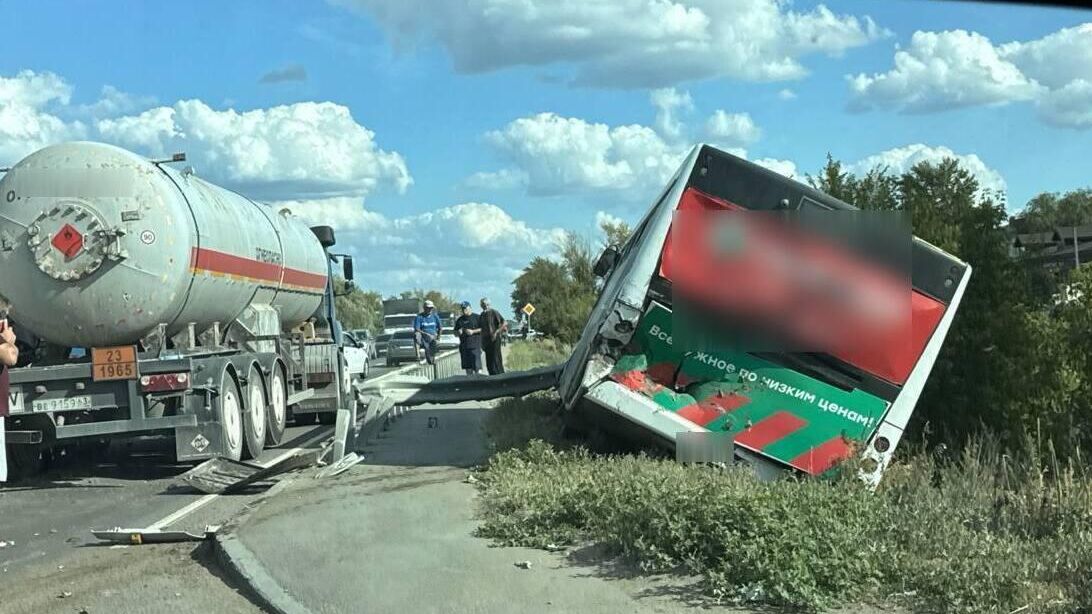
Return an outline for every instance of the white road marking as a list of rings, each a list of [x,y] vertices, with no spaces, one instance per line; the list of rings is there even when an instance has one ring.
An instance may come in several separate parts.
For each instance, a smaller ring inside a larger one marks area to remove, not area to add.
[[[162,530],[206,505],[217,498],[221,494],[207,494],[183,507],[148,527],[149,529]],[[264,467],[270,466],[304,449],[309,445],[322,438],[332,435],[334,429],[328,428],[322,430],[316,435],[294,448],[288,449],[271,459],[259,464]],[[407,371],[419,365],[412,364],[401,368],[393,370],[377,377],[365,380],[369,383]]]
[[[162,530],[204,506],[220,496],[220,494],[207,494],[183,507],[148,527],[149,529]],[[305,449],[311,444],[332,434],[333,429],[326,428],[296,447],[288,449],[273,458],[258,464],[264,467],[269,467]]]

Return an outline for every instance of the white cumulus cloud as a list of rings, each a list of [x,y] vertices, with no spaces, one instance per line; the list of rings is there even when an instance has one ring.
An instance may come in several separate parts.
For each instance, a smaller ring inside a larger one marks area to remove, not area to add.
[[[1038,93],[1039,85],[1027,77],[1011,62],[1002,57],[998,50],[986,37],[974,32],[956,30],[941,32],[914,32],[908,49],[900,49],[895,53],[894,66],[890,71],[873,75],[859,74],[848,79],[854,97],[850,107],[859,110],[878,107],[893,108],[910,112],[927,112],[941,109],[1033,99]]]
[[[248,111],[216,110],[200,100],[182,100],[171,106],[152,108],[138,115],[99,120],[96,128],[105,139],[153,155],[163,155],[184,150],[197,167],[215,181],[221,181],[250,190],[260,197],[274,196],[309,197],[367,194],[383,184],[402,192],[413,182],[401,154],[382,150],[376,142],[374,133],[355,121],[347,107],[329,102],[304,102]]]
[[[669,139],[677,139],[682,136],[683,126],[675,114],[680,111],[684,112],[693,109],[693,102],[688,92],[680,92],[673,88],[661,88],[652,91],[650,97],[652,104],[657,109],[656,126],[661,135]]]
[[[1092,22],[1064,28],[1038,39],[995,44],[981,34],[960,30],[940,32],[914,32],[908,48],[896,50],[893,68],[884,73],[847,75],[852,95],[850,109],[857,110],[883,108],[905,112],[930,112],[962,107],[985,105],[1000,105],[1013,102],[1034,102],[1043,120],[1056,126],[1081,129],[1092,127],[1092,96],[1088,84],[1092,83]]]
[[[901,147],[893,148],[867,157],[847,167],[849,171],[858,174],[864,174],[876,167],[886,167],[892,174],[899,174],[909,170],[915,165],[921,162],[939,162],[946,158],[955,159],[965,169],[976,177],[981,189],[1004,192],[1006,188],[1006,182],[999,172],[991,168],[976,154],[959,154],[945,146],[931,146],[918,143]]]
[[[1092,128],[1092,80],[1077,79],[1061,87],[1046,94],[1040,102],[1039,109],[1040,116],[1049,123],[1063,127],[1080,128]]]
[[[772,158],[761,158],[753,160],[754,163],[780,174],[793,179],[797,178],[798,173],[797,168],[795,163],[789,160],[784,160]]]
[[[330,224],[338,234],[339,248],[355,255],[357,285],[386,295],[413,288],[438,289],[474,303],[480,296],[490,296],[498,307],[506,307],[511,291],[510,283],[535,256],[555,257],[564,230],[551,227],[533,227],[495,204],[476,202],[462,203],[412,215],[391,217],[366,209],[360,198],[333,198],[308,201],[289,201],[272,203],[277,209],[286,207],[309,222]]]
[[[742,147],[752,144],[760,138],[762,132],[748,113],[731,113],[718,109],[708,119],[706,123],[706,132],[711,142],[728,147]]]
[[[808,11],[793,11],[790,3],[779,0],[617,0],[612,2],[501,0],[464,0],[460,2],[436,2],[432,0],[336,0],[339,4],[360,9],[382,24],[397,47],[406,48],[420,42],[437,41],[450,55],[458,72],[479,73],[515,66],[561,65],[572,68],[574,83],[599,87],[662,87],[692,80],[725,77],[764,81],[800,78],[808,72],[801,61],[810,54],[838,55],[889,34],[870,18],[834,13],[822,4]]]
[[[498,190],[521,184],[531,196],[553,196],[571,194],[602,196],[628,203],[644,202],[666,185],[692,147],[692,143],[663,137],[665,121],[663,107],[674,109],[689,104],[689,96],[672,90],[663,90],[653,96],[653,104],[659,106],[658,121],[660,130],[638,124],[612,126],[546,112],[512,121],[504,128],[486,133],[485,140],[510,166],[494,171],[477,172],[464,180],[464,185],[476,188]],[[719,110],[709,118],[704,127],[709,143],[738,157],[750,159],[745,145],[760,139],[761,130],[747,113],[732,114]],[[791,161],[765,157],[752,160],[758,164],[789,177],[797,177],[797,166]],[[680,126],[667,132],[682,132]]]
[[[677,168],[686,152],[686,148],[670,145],[652,128],[636,124],[611,127],[605,124],[589,122],[579,118],[563,117],[553,113],[542,113],[514,120],[502,129],[487,133],[485,139],[513,168],[501,172],[524,179],[528,192],[534,195],[546,196],[585,191],[624,192],[662,186]]]
[[[49,72],[38,73],[25,69],[12,77],[0,77],[0,165],[7,166],[15,163],[28,154],[49,144],[61,141],[83,138],[87,135],[87,127],[79,121],[68,122],[58,116],[53,108],[63,108],[71,102],[72,87],[57,75]]]
[[[1024,42],[1015,41],[1000,46],[999,53],[1031,78],[1045,86],[1053,89],[1063,87],[1069,83],[1079,79],[1092,80],[1092,23],[1087,23],[1074,27],[1061,29],[1040,39]]]

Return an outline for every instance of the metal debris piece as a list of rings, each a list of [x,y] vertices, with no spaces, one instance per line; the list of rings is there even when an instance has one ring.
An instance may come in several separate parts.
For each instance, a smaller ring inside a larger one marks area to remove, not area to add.
[[[352,452],[342,457],[342,459],[320,470],[315,478],[323,478],[336,476],[344,472],[353,466],[363,461],[364,457],[354,452]]]
[[[319,452],[315,450],[303,450],[266,468],[260,465],[221,458],[210,459],[181,475],[181,479],[194,488],[208,494],[219,494],[228,492],[290,470],[315,464],[319,456]]]
[[[8,541],[0,540],[0,548],[4,548],[12,546],[16,545],[14,541]]]
[[[545,549],[550,552],[558,552],[564,550],[565,548],[564,546],[560,546],[552,543],[545,545]]]
[[[61,599],[68,598],[72,596],[72,593],[69,591],[62,591],[57,597]]]
[[[527,570],[531,569],[532,565],[532,561],[521,561],[514,564],[518,568]]]
[[[472,474],[468,474],[464,482],[470,484],[475,484],[479,483],[479,480]]]
[[[171,543],[195,541],[201,541],[213,538],[218,530],[219,526],[208,525],[203,534],[196,534],[183,531],[164,531],[148,528],[135,528],[125,529],[118,527],[108,530],[92,530],[92,534],[98,539],[119,544],[128,544],[137,545],[151,543]]]

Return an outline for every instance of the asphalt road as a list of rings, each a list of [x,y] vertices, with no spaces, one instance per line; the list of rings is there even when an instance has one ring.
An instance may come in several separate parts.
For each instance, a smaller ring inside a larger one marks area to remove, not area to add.
[[[49,565],[72,554],[74,547],[97,542],[89,530],[96,529],[151,527],[202,532],[206,525],[222,525],[263,492],[216,496],[200,494],[174,479],[193,465],[170,462],[173,444],[167,440],[136,440],[126,449],[95,457],[78,454],[59,463],[35,479],[0,488],[0,541],[9,544],[0,547],[0,586],[4,583],[4,574],[14,574],[29,567]],[[316,447],[332,433],[333,426],[313,425],[288,427],[282,446],[264,451],[256,462],[269,465],[298,448]],[[370,377],[377,377],[392,370],[373,360]]]

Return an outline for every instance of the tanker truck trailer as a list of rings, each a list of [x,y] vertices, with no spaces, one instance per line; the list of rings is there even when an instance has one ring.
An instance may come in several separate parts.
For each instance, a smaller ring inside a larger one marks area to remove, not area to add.
[[[264,447],[279,445],[290,415],[332,421],[338,408],[353,404],[332,287],[334,264],[340,261],[345,280],[352,280],[352,258],[328,253],[336,241],[331,227],[309,227],[287,209],[277,210],[201,179],[188,168],[181,171],[108,144],[73,142],[45,147],[14,165],[0,180],[0,289],[21,338],[41,340],[10,372],[9,414],[6,421],[8,456],[18,466],[32,470],[45,451],[68,442],[145,434],[172,434],[180,462],[221,456],[236,460],[257,456]]]

